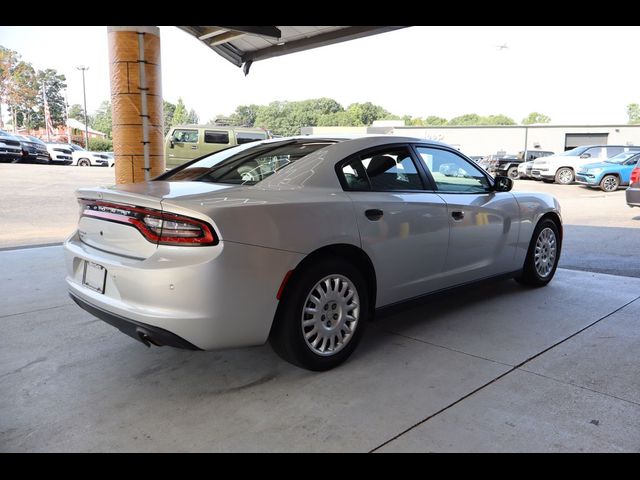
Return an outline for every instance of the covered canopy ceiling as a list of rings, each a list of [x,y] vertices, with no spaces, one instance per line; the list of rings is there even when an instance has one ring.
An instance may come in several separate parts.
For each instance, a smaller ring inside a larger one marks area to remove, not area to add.
[[[246,75],[252,63],[256,61],[368,36],[403,28],[403,26],[179,26],[179,28],[195,37],[217,53],[238,67],[242,66]]]

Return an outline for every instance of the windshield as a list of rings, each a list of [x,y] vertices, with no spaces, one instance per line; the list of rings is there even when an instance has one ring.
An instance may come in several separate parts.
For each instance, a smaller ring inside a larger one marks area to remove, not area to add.
[[[624,163],[632,157],[638,154],[638,152],[636,151],[633,151],[629,152],[624,152],[617,155],[611,158],[606,160],[607,163],[622,164]]]
[[[581,147],[577,147],[573,149],[560,153],[557,155],[564,156],[579,156],[583,154],[586,150],[590,148],[590,146],[583,146]]]
[[[265,179],[280,169],[321,148],[336,143],[331,141],[305,140],[290,140],[288,141],[260,144],[250,143],[220,151],[173,170],[161,176],[157,180],[180,181],[201,181],[232,184],[253,185]]]

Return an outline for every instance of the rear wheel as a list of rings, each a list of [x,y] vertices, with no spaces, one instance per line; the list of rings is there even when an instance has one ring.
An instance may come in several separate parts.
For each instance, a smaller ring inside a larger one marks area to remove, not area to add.
[[[556,173],[555,178],[555,182],[561,184],[571,184],[574,180],[574,173],[572,169],[567,167],[561,167]]]
[[[87,159],[80,159],[78,162],[78,166],[86,167],[90,166],[90,161]]]
[[[559,259],[561,247],[561,241],[557,224],[551,219],[547,218],[538,223],[531,240],[523,268],[522,274],[515,278],[518,282],[523,284],[537,287],[544,286],[550,282],[555,273]]]
[[[604,191],[608,192],[612,192],[617,190],[619,186],[619,180],[617,176],[613,175],[605,175],[600,183],[600,188]]]
[[[326,260],[307,266],[303,271],[291,278],[270,335],[270,342],[275,351],[284,359],[296,365],[310,370],[321,371],[333,368],[344,362],[355,349],[363,333],[369,314],[369,296],[363,276],[353,265],[335,260]]]

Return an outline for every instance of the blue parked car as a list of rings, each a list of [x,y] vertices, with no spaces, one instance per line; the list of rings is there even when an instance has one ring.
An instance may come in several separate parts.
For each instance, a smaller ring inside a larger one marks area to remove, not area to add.
[[[640,159],[640,152],[636,151],[627,151],[619,154],[603,162],[587,164],[579,168],[575,177],[576,182],[585,185],[593,187],[598,187],[607,192],[611,192],[617,190],[620,185],[629,185],[631,172]]]

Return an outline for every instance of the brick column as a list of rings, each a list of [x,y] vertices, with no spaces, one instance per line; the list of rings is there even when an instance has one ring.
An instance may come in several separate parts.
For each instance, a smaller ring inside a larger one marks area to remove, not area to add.
[[[163,149],[163,105],[161,84],[160,49],[160,30],[154,26],[107,26],[109,51],[114,154],[116,183],[133,183],[145,181],[145,156],[148,157],[149,179],[164,172],[165,168]],[[141,77],[141,66],[145,69]]]

